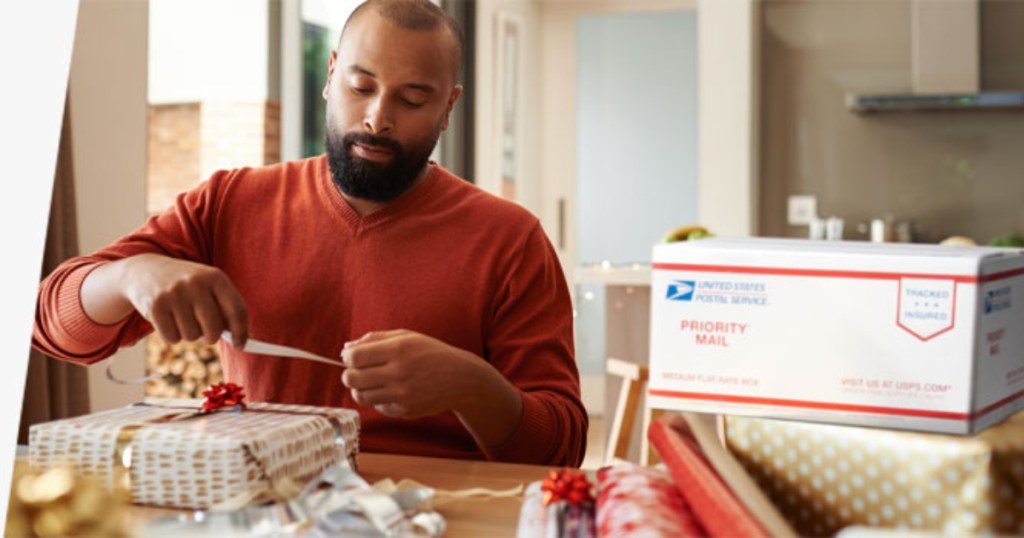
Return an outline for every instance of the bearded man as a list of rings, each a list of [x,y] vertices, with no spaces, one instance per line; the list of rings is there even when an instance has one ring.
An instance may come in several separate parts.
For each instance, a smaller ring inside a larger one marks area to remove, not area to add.
[[[46,354],[85,364],[97,362],[155,330],[167,341],[217,340],[226,329],[237,347],[221,341],[218,348],[226,379],[244,386],[250,400],[354,408],[360,412],[363,451],[578,466],[585,452],[587,417],[580,400],[578,373],[573,357],[572,308],[560,264],[537,219],[517,205],[488,194],[428,160],[463,89],[458,83],[464,44],[455,22],[428,0],[370,0],[353,12],[329,61],[326,86],[326,154],[301,161],[218,172],[129,235],[92,254],[66,261],[40,285],[33,345]],[[248,336],[341,358],[344,368],[241,351]]]

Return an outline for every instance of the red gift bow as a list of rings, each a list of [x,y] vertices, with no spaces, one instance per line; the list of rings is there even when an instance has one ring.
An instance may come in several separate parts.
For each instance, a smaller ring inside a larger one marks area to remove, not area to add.
[[[551,470],[548,477],[543,480],[542,484],[543,498],[543,506],[565,500],[570,507],[595,502],[591,484],[583,471],[575,471],[564,467],[561,471]]]
[[[202,394],[206,397],[202,403],[202,412],[207,413],[226,407],[240,406],[243,409],[245,409],[244,395],[243,388],[235,383],[219,383],[211,386]]]

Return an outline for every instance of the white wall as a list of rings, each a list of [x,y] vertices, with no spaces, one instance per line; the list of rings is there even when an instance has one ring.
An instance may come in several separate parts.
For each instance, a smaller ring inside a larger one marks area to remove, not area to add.
[[[141,225],[146,218],[147,122],[147,2],[112,2],[108,0],[81,0],[70,75],[73,153],[80,253],[86,254],[104,246]],[[115,385],[104,378],[105,362],[90,367],[89,376],[91,406],[94,411],[124,405],[142,399],[143,387]],[[144,376],[144,348],[140,345],[116,353],[117,371],[122,378]]]
[[[567,278],[573,283],[577,257],[576,214],[578,207],[575,190],[575,181],[578,171],[575,157],[577,133],[576,107],[577,81],[575,77],[577,56],[576,25],[579,18],[588,15],[626,13],[658,13],[696,9],[696,0],[544,0],[540,3],[542,28],[541,34],[543,54],[539,65],[541,82],[540,127],[538,134],[540,141],[541,202],[540,215],[548,235],[554,240]],[[698,14],[698,26],[702,22]]]
[[[540,75],[541,53],[541,27],[539,3],[531,0],[496,0],[478,2],[476,6],[477,41],[475,50],[476,58],[476,103],[460,103],[460,106],[474,106],[476,146],[474,178],[477,185],[490,192],[499,193],[501,186],[501,165],[496,127],[501,104],[498,100],[497,75],[493,67],[499,64],[496,57],[496,27],[499,17],[508,17],[518,21],[521,26],[518,85],[519,105],[516,123],[518,127],[517,166],[518,173],[516,201],[539,217],[542,211],[542,183],[540,163],[541,143],[541,79]]]
[[[691,10],[654,13],[615,13],[580,16],[576,24],[576,145],[574,153],[565,157],[576,162],[574,231],[578,267],[604,261],[643,263],[651,260],[651,248],[670,228],[696,222],[697,178],[696,12]],[[636,361],[646,356],[646,302],[634,288],[576,285],[576,360],[583,381],[587,408],[597,414],[607,405],[591,379],[603,388],[605,363],[609,355]],[[642,334],[640,347],[623,335]]]
[[[699,112],[700,116],[698,165],[700,180],[698,214],[700,222],[718,235],[743,236],[756,234],[758,218],[760,85],[759,81],[760,35],[760,0],[699,0],[698,48]]]
[[[576,209],[577,264],[592,264],[607,260],[614,262],[650,262],[652,246],[672,228],[696,222],[697,190],[697,146],[696,13],[690,10],[659,13],[624,13],[583,16],[577,22],[577,135],[575,155],[578,171],[575,183]]]
[[[269,0],[149,0],[150,41],[149,74],[150,87],[149,98],[152,104],[191,102],[210,100],[259,101],[271,98],[267,89],[278,84],[269,85],[268,51],[271,44]],[[283,0],[288,4],[298,0]],[[130,2],[107,2],[117,4]]]
[[[540,25],[540,48],[543,52],[532,65],[532,75],[539,78],[537,100],[528,105],[538,107],[537,130],[530,133],[530,137],[536,137],[539,145],[538,164],[541,181],[539,215],[546,231],[556,247],[571,290],[580,291],[575,285],[577,247],[579,238],[575,224],[580,202],[576,192],[576,177],[579,172],[576,156],[578,131],[577,70],[577,24],[581,17],[600,15],[693,11],[696,7],[696,0],[543,0],[538,2]],[[626,346],[603,345],[592,340],[606,335],[604,323],[604,302],[599,294],[587,305],[582,305],[580,296],[575,298],[579,314],[577,321],[577,359],[582,361],[604,354],[599,348],[626,358],[640,357],[633,349],[625,350]],[[604,376],[599,365],[581,364],[584,404],[591,413],[600,414],[606,409]],[[604,344],[623,341],[618,336],[609,333]]]

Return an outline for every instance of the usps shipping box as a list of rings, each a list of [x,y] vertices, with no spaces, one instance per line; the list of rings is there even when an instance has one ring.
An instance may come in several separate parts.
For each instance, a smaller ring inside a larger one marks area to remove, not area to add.
[[[751,238],[716,238],[654,246],[653,260],[649,404],[656,408],[782,418],[962,434],[978,432],[1024,407],[1024,251],[1014,249]]]

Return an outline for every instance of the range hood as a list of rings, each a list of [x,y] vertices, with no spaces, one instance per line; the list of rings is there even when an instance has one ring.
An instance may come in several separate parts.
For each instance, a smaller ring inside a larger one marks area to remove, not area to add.
[[[912,18],[912,91],[899,93],[861,94],[846,94],[845,105],[848,110],[859,113],[976,110],[1024,110],[1024,92],[980,92],[980,20],[978,0],[939,1],[927,0],[911,0]]]
[[[906,112],[927,111],[978,110],[1007,110],[1012,109],[1024,111],[1024,92],[980,92],[976,93],[946,94],[879,94],[875,95],[853,94],[846,94],[846,106],[848,110],[859,113],[888,112],[902,111]]]

